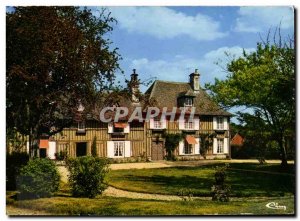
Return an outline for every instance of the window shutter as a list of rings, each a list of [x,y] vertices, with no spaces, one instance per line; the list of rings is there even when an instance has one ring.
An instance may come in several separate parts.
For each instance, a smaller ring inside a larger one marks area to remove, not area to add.
[[[167,127],[166,126],[167,122],[166,118],[163,118],[161,122],[162,122],[162,129],[166,129]]]
[[[213,154],[217,154],[217,138],[214,138],[213,141]]]
[[[26,144],[26,150],[29,155],[29,141],[27,141]]]
[[[126,127],[124,129],[124,133],[129,133],[130,131],[130,127],[129,122]]]
[[[55,141],[51,141],[49,142],[48,157],[51,159],[55,159],[56,157],[55,158],[56,148],[56,142]]]
[[[228,124],[228,117],[224,117],[224,129],[227,130],[229,129]]]
[[[178,122],[179,126],[179,130],[183,130],[184,128],[184,119],[179,119]]]
[[[194,128],[195,130],[199,130],[199,117],[195,117],[194,120]]]
[[[196,154],[200,154],[200,138],[195,138],[195,139],[197,143],[196,145],[195,143],[195,148],[194,153]]]
[[[179,155],[183,155],[184,153],[183,154],[184,148],[184,141],[180,141],[179,146]]]
[[[108,123],[108,133],[113,133],[113,123]]]
[[[113,158],[114,156],[114,142],[112,141],[107,141],[107,157],[109,158]]]
[[[228,154],[229,153],[228,148],[228,138],[224,138],[224,154]]]
[[[217,117],[213,117],[213,130],[216,130],[217,128]]]
[[[130,157],[131,155],[131,148],[130,141],[125,141],[125,157]]]
[[[149,122],[150,124],[150,129],[154,129],[154,119],[152,117]]]

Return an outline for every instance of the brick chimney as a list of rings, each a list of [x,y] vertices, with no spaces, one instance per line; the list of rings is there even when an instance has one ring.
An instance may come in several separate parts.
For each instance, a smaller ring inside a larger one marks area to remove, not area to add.
[[[139,103],[139,99],[138,94],[140,93],[139,88],[139,83],[138,74],[136,73],[136,69],[133,69],[133,73],[131,75],[131,79],[129,83],[129,87],[131,94],[131,98],[132,102],[137,103]]]
[[[199,92],[200,88],[200,81],[199,83],[200,78],[200,74],[198,73],[198,69],[195,69],[195,72],[190,74],[189,77],[190,75],[190,84],[192,88],[195,93]]]

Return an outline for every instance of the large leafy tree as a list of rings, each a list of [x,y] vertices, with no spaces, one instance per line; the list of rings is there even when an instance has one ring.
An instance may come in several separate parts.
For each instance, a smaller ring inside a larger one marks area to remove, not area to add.
[[[211,93],[217,101],[225,107],[245,107],[252,110],[251,118],[253,122],[259,122],[256,126],[258,130],[263,126],[264,130],[271,133],[271,137],[279,144],[281,155],[282,165],[287,165],[287,159],[285,147],[288,136],[295,136],[295,113],[296,109],[295,104],[295,54],[293,41],[291,40],[283,44],[281,40],[275,41],[272,44],[270,41],[258,43],[255,52],[249,53],[244,52],[242,57],[230,61],[227,66],[228,74],[226,80],[220,80],[216,79],[214,84],[207,84],[206,87]],[[245,117],[249,118],[249,114],[240,113],[241,118]]]
[[[80,102],[85,108],[94,103],[97,96],[111,87],[114,79],[114,72],[119,68],[118,63],[120,57],[116,49],[110,49],[111,41],[103,35],[113,30],[112,25],[115,21],[105,9],[98,11],[97,18],[89,9],[76,7],[15,7],[13,11],[6,14],[6,54],[7,58],[6,65],[6,83],[7,95],[6,99],[7,113],[7,130],[17,131],[22,134],[29,135],[31,147],[30,152],[34,155],[39,137],[43,134],[52,135],[58,132],[71,123],[76,112]]]

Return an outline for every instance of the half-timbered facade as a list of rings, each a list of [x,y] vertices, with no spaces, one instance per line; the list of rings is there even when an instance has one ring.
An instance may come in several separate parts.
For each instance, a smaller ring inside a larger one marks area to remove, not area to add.
[[[65,150],[71,158],[86,155],[91,155],[91,150],[94,139],[96,142],[96,151],[98,156],[112,158],[140,158],[154,160],[163,160],[166,154],[164,133],[179,133],[185,135],[175,151],[175,155],[180,159],[203,159],[204,155],[208,158],[226,158],[230,157],[230,143],[229,124],[231,114],[223,110],[211,100],[207,93],[201,88],[199,80],[200,74],[196,71],[190,75],[190,82],[173,82],[156,80],[145,93],[150,99],[155,100],[156,106],[160,111],[159,115],[153,118],[141,122],[137,120],[128,123],[127,118],[117,122],[102,122],[92,114],[87,114],[85,118],[78,121],[74,121],[73,125],[59,133],[49,138],[48,142],[41,141],[40,150],[40,155],[47,156],[55,160],[55,154]],[[123,105],[132,108],[141,106],[137,95],[135,94],[139,91],[138,76],[135,72],[131,75],[130,90],[132,94],[131,99],[124,101]],[[205,134],[210,135],[211,143],[203,155],[202,147],[204,149],[202,140]],[[187,110],[184,115],[180,118],[182,107]],[[190,120],[191,114],[195,116]],[[176,113],[172,116],[171,117],[171,113]]]

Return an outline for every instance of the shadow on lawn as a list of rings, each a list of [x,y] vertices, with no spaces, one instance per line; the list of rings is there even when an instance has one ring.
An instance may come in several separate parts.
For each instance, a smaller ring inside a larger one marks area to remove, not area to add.
[[[152,174],[154,175],[147,174],[143,175],[139,174],[123,174],[120,178],[129,185],[131,183],[135,185],[140,185],[144,187],[144,189],[139,188],[140,192],[145,192],[165,194],[177,194],[181,190],[185,190],[190,189],[193,193],[194,196],[210,196],[211,187],[214,183],[214,173],[213,171],[205,177],[199,177],[199,174],[193,174],[193,171],[198,170],[198,167],[181,167],[175,169],[179,171],[184,169],[187,173],[191,173],[191,175],[180,175],[176,176],[172,175],[168,175],[168,170],[175,170],[174,169],[164,168],[159,170],[165,174]],[[283,196],[287,194],[295,194],[295,177],[277,174],[267,174],[251,172],[229,170],[227,173],[226,183],[231,186],[232,196],[242,197],[253,196]],[[208,165],[206,166],[201,166],[201,169],[214,168],[216,166]],[[208,171],[203,170],[204,173]]]

